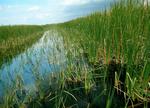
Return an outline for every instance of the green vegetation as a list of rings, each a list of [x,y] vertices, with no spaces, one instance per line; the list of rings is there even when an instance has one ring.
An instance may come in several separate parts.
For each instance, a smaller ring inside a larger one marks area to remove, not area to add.
[[[16,55],[20,53],[26,49],[39,39],[42,35],[44,31],[44,27],[40,26],[27,26],[23,25],[25,26],[1,26],[0,29],[0,65],[5,62],[12,58]]]
[[[47,75],[47,79],[43,79],[42,77],[36,76],[36,83],[37,91],[35,96],[29,95],[24,96],[22,82],[20,78],[16,79],[16,85],[9,88],[8,89],[7,95],[4,96],[3,103],[0,107],[7,108],[52,108],[111,108],[134,108],[139,107],[148,108],[150,103],[150,35],[150,7],[139,0],[123,0],[113,5],[110,9],[102,12],[93,13],[92,15],[74,20],[69,22],[61,23],[63,24],[52,25],[52,28],[57,30],[64,38],[64,46],[66,51],[67,61],[67,65],[65,69],[58,73],[53,73],[48,76]],[[21,98],[17,91],[20,91]],[[32,33],[37,33],[36,30]]]
[[[116,72],[119,74],[118,70],[114,71],[118,64],[122,65],[119,69],[120,72],[124,67],[126,71],[126,84],[125,82],[126,91],[123,91],[127,97],[126,103],[127,105],[130,99],[134,102],[136,99],[140,102],[137,104],[150,101],[150,88],[148,84],[150,80],[150,20],[149,22],[150,14],[149,15],[150,9],[148,5],[144,5],[140,0],[123,0],[118,3],[114,4],[111,9],[100,13],[95,13],[85,18],[81,18],[59,25],[62,29],[62,35],[67,36],[68,40],[72,40],[71,44],[72,43],[76,43],[72,48],[76,49],[75,53],[79,53],[80,47],[85,52],[89,54],[89,62],[96,64],[101,60],[103,60],[103,64],[108,65],[113,58],[115,58],[115,62],[111,68],[110,71],[115,73]],[[114,74],[116,75],[115,84],[115,88],[122,91],[121,86],[120,82],[117,80],[119,75]],[[109,65],[106,70],[103,70],[104,76],[108,76]],[[70,51],[71,55],[75,55],[74,52]],[[91,83],[91,87],[92,85],[94,83]]]

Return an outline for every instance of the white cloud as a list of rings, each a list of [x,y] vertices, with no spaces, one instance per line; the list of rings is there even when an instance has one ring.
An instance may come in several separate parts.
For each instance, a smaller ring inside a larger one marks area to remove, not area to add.
[[[31,12],[39,11],[40,9],[40,7],[38,6],[33,6],[31,7],[26,11]]]
[[[76,5],[85,4],[89,2],[89,0],[81,0],[83,1],[79,0],[64,0],[63,3],[65,5]]]
[[[0,11],[4,11],[11,10],[18,7],[17,5],[0,5]]]
[[[65,5],[82,5],[87,4],[91,2],[99,2],[104,0],[63,0],[62,4]]]
[[[74,7],[78,9],[78,6],[84,5],[87,6],[84,4],[88,4],[88,5],[94,2],[94,3],[99,2],[99,3],[103,1],[109,1],[107,0],[47,0],[48,2],[47,4],[43,3],[27,4],[14,4],[4,5],[0,4],[0,24],[35,24],[39,24],[54,23],[54,22],[56,23],[64,21],[68,21],[69,20],[77,17],[83,15],[81,14],[87,11],[81,9],[82,13],[79,11],[79,15],[77,14],[78,12],[74,11],[70,11],[73,13],[71,15],[70,12],[67,11],[72,9],[70,8],[73,7]]]
[[[40,19],[44,19],[50,17],[50,14],[48,13],[40,13],[36,15],[35,14],[35,18]]]

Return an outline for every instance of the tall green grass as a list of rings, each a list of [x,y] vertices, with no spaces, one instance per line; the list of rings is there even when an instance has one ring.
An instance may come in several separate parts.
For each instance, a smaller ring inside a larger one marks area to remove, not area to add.
[[[125,108],[129,107],[134,108],[140,104],[144,104],[143,107],[148,108],[148,102],[150,102],[150,62],[150,13],[150,7],[146,5],[140,0],[122,0],[118,2],[113,4],[112,4],[111,8],[107,10],[101,12],[97,12],[90,15],[86,17],[80,18],[67,22],[61,24],[53,25],[52,29],[53,28],[57,30],[64,38],[64,45],[66,52],[67,61],[66,68],[59,73],[53,73],[48,76],[47,75],[47,79],[43,79],[42,77],[36,76],[37,80],[36,81],[37,89],[35,97],[28,95],[21,102],[17,95],[16,90],[22,90],[22,84],[20,79],[16,79],[16,85],[8,88],[8,95],[5,96],[1,107],[6,108],[14,107],[21,108],[44,108],[48,107],[57,108],[64,108],[68,107],[79,108],[86,108],[103,107],[110,108],[114,107],[119,108]],[[115,71],[115,86],[113,86],[113,90],[109,91],[108,87],[106,86],[106,82],[109,63],[115,56],[116,62],[122,65],[126,65],[126,81],[125,85],[126,89],[125,91],[121,91],[120,87],[119,76]],[[116,98],[115,90],[123,92],[125,96],[124,100],[125,98],[125,105],[121,103],[120,98]],[[12,90],[10,93],[10,89]]]
[[[150,53],[150,13],[149,15],[150,10],[149,5],[145,4],[140,0],[122,0],[114,4],[113,4],[111,8],[102,12],[96,12],[89,16],[81,18],[76,19],[72,21],[58,25],[62,29],[62,33],[65,37],[69,38],[68,40],[76,44],[72,47],[78,51],[79,47],[89,54],[90,62],[96,63],[101,57],[104,61],[104,64],[108,64],[112,57],[117,57],[117,62],[123,64],[127,64],[127,69],[126,84],[127,90],[126,95],[130,98],[134,100],[136,99],[141,100],[146,102],[150,101],[149,98],[150,93],[148,84],[150,77],[150,63],[149,59]]]
[[[0,65],[5,62],[12,58],[16,55],[20,53],[26,49],[34,43],[42,36],[44,32],[45,26],[27,26],[23,25],[21,26],[0,26]]]

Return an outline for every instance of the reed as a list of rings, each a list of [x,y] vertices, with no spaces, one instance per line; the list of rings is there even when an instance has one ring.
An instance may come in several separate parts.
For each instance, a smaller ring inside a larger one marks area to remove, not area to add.
[[[3,99],[3,102],[0,107],[7,108],[49,108],[47,107],[56,108],[65,108],[69,107],[78,108],[95,108],[100,107],[105,108],[132,108],[141,107],[148,108],[150,100],[150,41],[150,9],[148,3],[146,6],[144,0],[121,0],[111,5],[111,8],[107,9],[103,11],[94,13],[86,17],[79,18],[71,21],[59,24],[54,25],[50,25],[50,29],[55,29],[63,37],[65,52],[66,59],[65,69],[63,69],[59,72],[52,73],[48,75],[44,78],[38,74],[38,70],[33,69],[33,73],[35,73],[37,91],[33,93],[23,96],[22,88],[23,89],[21,77],[17,78],[12,87],[6,89],[6,94]],[[17,90],[21,91],[22,101],[18,96]],[[42,54],[46,53],[43,50]]]

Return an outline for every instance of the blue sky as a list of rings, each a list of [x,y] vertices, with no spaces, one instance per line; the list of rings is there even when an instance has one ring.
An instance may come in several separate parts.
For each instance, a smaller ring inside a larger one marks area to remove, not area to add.
[[[113,0],[0,0],[0,25],[5,25],[24,24],[46,24],[57,23],[66,21],[79,17],[84,16],[92,12],[103,9]]]

